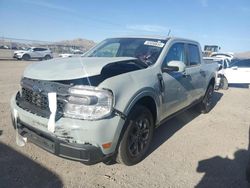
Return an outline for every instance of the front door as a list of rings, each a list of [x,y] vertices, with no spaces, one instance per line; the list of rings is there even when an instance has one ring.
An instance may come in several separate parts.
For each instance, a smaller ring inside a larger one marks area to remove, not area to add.
[[[164,87],[164,91],[162,91],[162,119],[178,111],[186,106],[187,106],[189,99],[189,93],[192,88],[192,85],[190,77],[182,73],[174,71],[170,71],[166,73],[162,73],[162,78]],[[163,62],[162,67],[167,66],[170,61],[181,61],[186,64],[187,60],[185,50],[185,44],[183,43],[176,43],[172,45],[172,46],[169,50]]]

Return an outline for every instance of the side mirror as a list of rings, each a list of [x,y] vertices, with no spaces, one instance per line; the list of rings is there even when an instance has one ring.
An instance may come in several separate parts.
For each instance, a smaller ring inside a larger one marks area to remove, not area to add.
[[[166,67],[163,67],[162,71],[165,72],[173,71],[180,72],[181,72],[181,73],[185,71],[186,67],[187,66],[183,63],[185,62],[179,61],[170,61]]]

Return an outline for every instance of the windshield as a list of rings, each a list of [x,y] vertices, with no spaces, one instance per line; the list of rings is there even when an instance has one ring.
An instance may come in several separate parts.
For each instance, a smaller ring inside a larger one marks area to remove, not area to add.
[[[85,54],[86,57],[133,57],[138,59],[144,63],[148,65],[150,65],[154,64],[157,60],[166,42],[166,40],[162,40],[145,38],[115,38],[111,39],[107,39],[102,42]]]

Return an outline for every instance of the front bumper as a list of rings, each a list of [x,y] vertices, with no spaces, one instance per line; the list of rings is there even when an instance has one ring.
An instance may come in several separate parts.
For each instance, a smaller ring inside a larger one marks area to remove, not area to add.
[[[18,113],[16,118],[21,126],[29,130],[25,132],[31,131],[44,138],[55,143],[55,147],[61,147],[61,145],[65,146],[65,143],[71,147],[76,148],[76,153],[85,153],[86,148],[98,148],[105,157],[111,156],[115,152],[121,131],[125,121],[118,115],[113,115],[107,118],[99,120],[93,121],[82,120],[63,117],[55,121],[55,133],[48,131],[48,119],[37,115],[27,111],[23,109],[16,104],[16,99],[15,94],[11,100],[11,112],[13,116],[15,110]],[[110,148],[103,148],[104,143],[112,143]],[[59,149],[55,149],[55,154],[61,150]],[[58,156],[62,156],[59,152]],[[91,151],[94,150],[96,151],[96,149],[91,149]],[[93,154],[86,154],[91,156]],[[26,135],[27,137],[30,135]]]
[[[53,137],[39,130],[33,128],[17,119],[12,121],[15,129],[17,128],[20,135],[27,138],[27,140],[33,143],[49,152],[61,157],[65,158],[82,162],[82,163],[90,165],[93,164],[103,161],[105,157],[100,148],[93,146],[89,144],[82,144],[68,143],[55,137]]]
[[[18,59],[22,58],[22,55],[24,54],[15,54],[14,53],[13,58],[17,58]]]

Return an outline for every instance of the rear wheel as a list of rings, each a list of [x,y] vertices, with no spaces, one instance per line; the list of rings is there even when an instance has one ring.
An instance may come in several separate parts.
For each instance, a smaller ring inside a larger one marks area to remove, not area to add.
[[[221,79],[221,86],[220,86],[223,90],[227,90],[228,88],[228,79],[227,81],[226,77],[223,76]]]
[[[126,165],[134,165],[143,160],[148,150],[153,137],[154,123],[152,113],[145,107],[137,104],[128,116],[127,121],[126,119],[125,125],[127,128],[121,140],[118,150],[118,152],[116,160],[117,162],[122,163]]]
[[[52,58],[51,57],[50,55],[46,55],[44,58],[44,60],[48,60]]]
[[[212,108],[212,100],[214,91],[214,87],[213,84],[210,84],[207,89],[206,93],[203,99],[198,105],[199,111],[202,113],[208,113]]]
[[[28,59],[29,61],[31,57],[29,56],[31,55],[25,54],[22,56],[22,60],[28,61]]]

